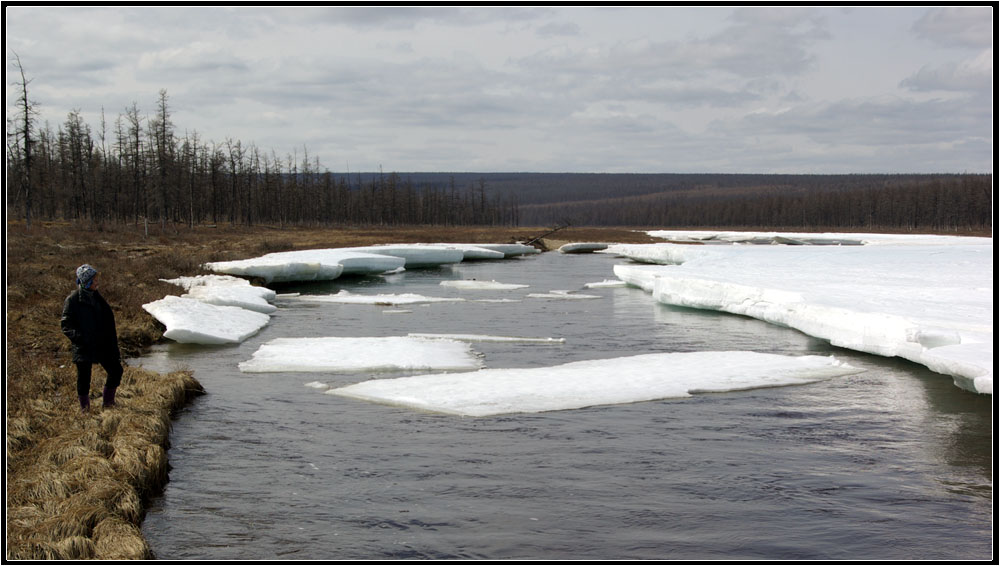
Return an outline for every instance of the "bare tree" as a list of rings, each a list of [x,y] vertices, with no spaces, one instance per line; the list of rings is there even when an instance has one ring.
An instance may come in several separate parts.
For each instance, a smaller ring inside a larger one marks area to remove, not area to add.
[[[37,113],[36,104],[29,99],[27,87],[31,81],[27,79],[18,54],[14,53],[15,64],[20,76],[20,81],[13,84],[19,88],[20,93],[17,103],[20,120],[18,131],[23,148],[23,164],[21,180],[25,199],[25,212],[26,228],[31,229],[32,196],[31,175],[33,134],[34,126],[34,117]]]

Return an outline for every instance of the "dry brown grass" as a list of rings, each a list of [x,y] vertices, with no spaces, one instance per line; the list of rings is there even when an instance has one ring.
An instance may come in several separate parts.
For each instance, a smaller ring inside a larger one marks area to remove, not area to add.
[[[202,390],[193,376],[183,372],[163,375],[127,366],[117,398],[118,407],[104,411],[96,399],[90,414],[80,414],[75,389],[75,370],[70,362],[69,344],[58,327],[64,298],[72,291],[75,267],[89,262],[102,272],[101,291],[115,310],[121,349],[126,357],[136,356],[162,336],[162,328],[140,306],[182,289],[158,280],[203,273],[201,263],[237,259],[283,250],[424,242],[505,242],[535,238],[547,230],[543,228],[480,228],[448,227],[305,229],[222,227],[151,226],[148,237],[140,226],[95,226],[52,222],[35,224],[29,232],[22,223],[8,223],[6,243],[6,476],[6,558],[30,560],[73,559],[151,559],[152,553],[139,528],[146,499],[161,490],[168,478],[167,448],[171,412]],[[588,230],[572,228],[559,232],[560,240],[648,242],[644,234],[625,230]],[[104,371],[95,365],[92,398],[103,387]]]

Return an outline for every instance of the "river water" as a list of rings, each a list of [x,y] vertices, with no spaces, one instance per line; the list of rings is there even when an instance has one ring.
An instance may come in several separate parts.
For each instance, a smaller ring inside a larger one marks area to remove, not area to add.
[[[141,529],[159,560],[383,560],[391,559],[540,560],[985,560],[993,557],[992,399],[955,388],[950,379],[911,363],[839,349],[795,331],[744,317],[664,306],[636,288],[586,289],[601,299],[571,301],[522,298],[528,293],[581,289],[584,284],[613,278],[612,265],[627,261],[609,256],[545,254],[503,261],[463,263],[451,267],[282,288],[281,293],[417,293],[431,296],[524,299],[517,302],[462,302],[396,307],[311,303],[283,297],[268,327],[238,346],[217,347],[164,344],[137,362],[158,371],[189,367],[208,391],[177,415],[170,438],[170,480],[163,494],[152,501]],[[543,413],[470,418],[433,414],[324,394],[303,384],[318,380],[337,386],[363,381],[372,376],[304,373],[243,374],[236,367],[264,343],[278,337],[406,335],[411,332],[566,338],[564,344],[474,343],[488,367],[534,367],[655,352],[741,350],[796,355],[831,354],[865,371],[817,383]],[[531,285],[520,291],[459,291],[438,285],[446,279],[478,279]]]

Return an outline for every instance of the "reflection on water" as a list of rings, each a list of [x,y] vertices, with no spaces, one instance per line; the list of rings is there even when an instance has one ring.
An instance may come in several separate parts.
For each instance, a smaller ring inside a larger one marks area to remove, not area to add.
[[[142,363],[160,367],[190,367],[209,392],[183,411],[171,432],[170,483],[148,513],[142,529],[159,559],[243,560],[488,559],[700,559],[843,560],[984,559],[992,556],[991,399],[953,387],[951,380],[912,364],[837,349],[800,333],[743,317],[656,305],[644,291],[630,288],[585,289],[602,299],[573,301],[524,298],[529,293],[582,289],[584,284],[611,278],[614,257],[547,254],[508,261],[461,264],[447,268],[283,288],[282,293],[413,293],[466,298],[465,302],[391,307],[305,303],[284,297],[270,325],[242,345],[222,347],[164,345]],[[464,419],[324,395],[302,384],[319,379],[335,386],[366,380],[370,375],[241,374],[236,367],[266,341],[283,336],[389,336],[411,332],[491,334],[566,338],[565,344],[476,343],[487,367],[540,367],[580,360],[669,351],[744,350],[790,354],[832,354],[867,371],[814,384],[546,413]],[[438,285],[445,279],[475,279],[532,285],[520,291],[462,291]],[[517,302],[477,302],[502,298]]]

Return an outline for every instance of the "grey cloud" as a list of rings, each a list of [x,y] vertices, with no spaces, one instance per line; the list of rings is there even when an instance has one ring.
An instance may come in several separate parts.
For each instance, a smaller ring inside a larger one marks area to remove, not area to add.
[[[993,25],[996,7],[984,6],[951,6],[931,9],[913,25],[913,30],[919,37],[940,45],[950,47],[965,47],[983,49],[992,47],[994,38]]]
[[[282,9],[282,17],[294,18],[302,24],[304,18],[313,23],[321,23],[327,25],[342,25],[365,28],[410,29],[423,22],[428,22],[440,25],[476,25],[500,22],[522,22],[534,20],[551,13],[551,9],[526,7],[460,7],[438,6],[370,6],[360,7],[347,7],[310,8],[304,9]]]
[[[892,97],[876,99],[846,100],[813,107],[800,106],[783,113],[749,115],[740,124],[729,126],[731,134],[744,136],[765,135],[801,135],[817,143],[830,146],[853,144],[874,147],[906,145],[958,143],[977,138],[991,138],[991,110],[984,100],[972,99],[919,101]]]
[[[547,38],[565,36],[576,36],[580,34],[580,29],[577,24],[570,22],[566,22],[564,23],[551,23],[541,26],[536,30],[536,34],[540,37]]]
[[[983,91],[988,93],[994,84],[993,54],[992,50],[988,50],[976,59],[959,63],[949,63],[938,66],[930,66],[926,65],[913,75],[901,81],[900,86],[915,91]]]
[[[719,71],[740,77],[757,77],[773,75],[797,75],[808,69],[815,59],[806,49],[811,42],[828,37],[821,18],[811,17],[811,11],[752,8],[737,11],[730,27],[710,37],[683,41],[650,41],[619,44],[596,51],[574,51],[561,47],[518,60],[516,64],[525,69],[560,74],[585,73],[592,76],[596,73],[619,81],[628,73],[652,73],[677,79],[705,76]]]

